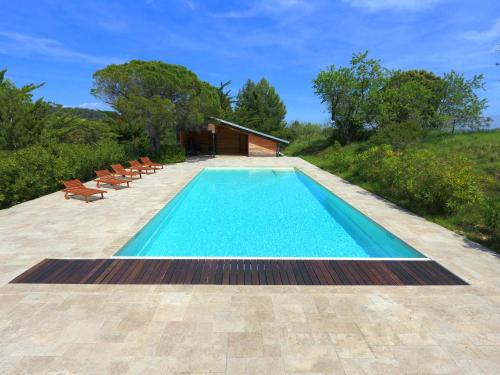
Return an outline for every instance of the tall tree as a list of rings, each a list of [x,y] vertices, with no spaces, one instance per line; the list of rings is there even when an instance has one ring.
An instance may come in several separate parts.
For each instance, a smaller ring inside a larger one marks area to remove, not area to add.
[[[474,75],[472,79],[466,79],[463,74],[452,71],[443,75],[444,84],[444,93],[439,107],[439,111],[446,127],[450,128],[452,133],[457,129],[477,130],[489,126],[491,119],[483,116],[483,111],[487,108],[488,104],[486,99],[480,99],[474,91],[484,88],[484,81],[482,75]]]
[[[242,125],[267,133],[277,133],[283,130],[286,125],[284,120],[286,113],[286,108],[283,102],[273,86],[263,77],[257,84],[249,79],[238,93],[235,105],[234,120]]]
[[[381,93],[381,100],[377,122],[381,127],[390,124],[401,124],[414,123],[419,124],[422,128],[437,127],[439,123],[438,108],[443,94],[444,84],[444,80],[430,72],[423,70],[411,70],[407,71],[396,71],[392,72]]]
[[[331,117],[331,125],[338,130],[341,143],[346,144],[352,141],[364,126],[374,124],[378,111],[378,107],[380,100],[380,93],[384,85],[386,74],[379,61],[368,58],[368,52],[353,54],[348,67],[329,66],[326,70],[321,71],[313,81],[313,86],[316,94],[321,98],[321,102],[327,104]]]
[[[31,84],[18,88],[9,80],[5,78],[6,69],[0,72],[0,149],[9,150],[14,150],[25,147],[38,141],[47,121],[50,115],[53,111],[50,104],[41,99],[34,101],[32,92],[43,85]]]
[[[231,94],[231,90],[227,88],[231,85],[232,81],[231,80],[224,82],[220,82],[218,89],[217,87],[217,91],[219,98],[220,105],[222,112],[222,116],[225,117],[232,118],[232,107],[234,100]]]
[[[221,111],[217,89],[202,81],[192,72],[183,66],[168,64],[158,61],[147,61],[134,60],[120,65],[110,65],[105,68],[94,73],[94,83],[91,93],[101,99],[120,113],[126,121],[140,121],[143,125],[149,139],[151,153],[157,153],[160,147],[161,139],[169,128],[190,128],[198,126],[204,122],[207,115],[216,115]]]

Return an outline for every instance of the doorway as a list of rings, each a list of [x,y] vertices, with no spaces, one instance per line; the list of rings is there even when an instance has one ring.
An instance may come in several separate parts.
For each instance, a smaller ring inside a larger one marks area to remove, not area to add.
[[[239,154],[242,155],[248,155],[248,135],[246,134],[241,134],[240,132],[239,137]]]

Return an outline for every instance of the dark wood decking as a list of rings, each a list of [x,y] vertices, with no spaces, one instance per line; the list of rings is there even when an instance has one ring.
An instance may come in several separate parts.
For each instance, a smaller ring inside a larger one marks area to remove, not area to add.
[[[318,260],[260,260],[256,259],[240,260],[157,259],[45,259],[14,279],[10,283],[77,284],[210,284],[233,285],[468,285],[464,281],[434,261]]]

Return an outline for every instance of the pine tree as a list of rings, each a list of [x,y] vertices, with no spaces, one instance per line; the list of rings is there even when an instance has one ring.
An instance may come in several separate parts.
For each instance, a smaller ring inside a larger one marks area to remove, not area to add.
[[[286,113],[286,107],[273,86],[263,77],[257,84],[249,79],[238,93],[235,106],[234,120],[239,124],[266,133],[276,134],[283,130],[286,124],[284,120]]]

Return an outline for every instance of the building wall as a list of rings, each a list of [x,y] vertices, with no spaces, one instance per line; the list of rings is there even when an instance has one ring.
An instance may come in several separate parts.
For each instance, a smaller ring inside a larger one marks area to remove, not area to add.
[[[217,147],[216,145],[217,154],[224,155],[245,155],[248,153],[240,147],[240,137],[246,137],[246,134],[226,127],[221,126],[217,126],[216,131],[216,137]]]
[[[199,152],[203,154],[208,154],[209,148],[212,143],[212,134],[205,130],[199,131],[190,131],[186,132],[181,130],[179,141],[180,144],[187,148],[189,143],[192,142],[197,147]]]
[[[224,155],[237,155],[260,156],[276,156],[278,149],[278,143],[274,141],[265,138],[235,130],[231,128],[218,125],[209,124],[209,130],[212,125],[216,133],[216,146],[217,154]],[[194,143],[202,154],[207,154],[212,144],[212,135],[210,131],[205,130],[199,131],[181,131],[179,135],[179,143],[187,148],[189,141]]]
[[[277,150],[277,142],[269,140],[264,138],[249,134],[248,137],[249,152],[248,153],[249,156],[276,156]]]

